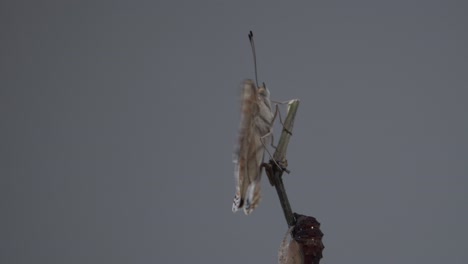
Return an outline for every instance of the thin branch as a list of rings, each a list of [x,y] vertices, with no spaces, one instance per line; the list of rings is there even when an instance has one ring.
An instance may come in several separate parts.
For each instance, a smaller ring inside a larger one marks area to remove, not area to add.
[[[296,113],[299,105],[299,99],[293,99],[288,104],[288,112],[283,128],[279,142],[273,157],[276,163],[271,159],[266,171],[271,183],[275,186],[286,221],[289,227],[294,226],[296,221],[290,205],[282,179],[283,172],[284,172],[287,166],[286,153],[290,138],[292,134],[293,126]],[[280,168],[276,165],[277,163],[283,168]]]

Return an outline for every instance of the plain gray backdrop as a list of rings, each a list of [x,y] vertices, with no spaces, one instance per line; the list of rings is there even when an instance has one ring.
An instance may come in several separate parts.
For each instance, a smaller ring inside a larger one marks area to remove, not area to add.
[[[283,179],[294,211],[316,217],[322,224],[325,246],[323,263],[467,263],[468,259],[468,137],[468,69],[467,4],[463,1],[308,1],[302,4],[243,1],[127,1],[2,1],[0,5],[1,54],[0,105],[1,130],[0,161],[0,263],[276,263],[279,245],[287,228],[276,194],[264,175],[262,202],[251,216],[231,212],[234,184],[232,154],[238,131],[240,85],[243,79],[254,77],[252,57],[247,35],[250,29],[255,34],[260,82],[267,82],[273,101],[299,98],[301,102],[288,152],[290,174]]]

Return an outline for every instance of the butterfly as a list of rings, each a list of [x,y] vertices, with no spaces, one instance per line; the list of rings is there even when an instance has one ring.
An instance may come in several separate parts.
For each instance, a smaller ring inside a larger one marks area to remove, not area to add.
[[[272,139],[272,128],[275,116],[272,110],[270,98],[270,93],[265,84],[261,86],[256,85],[253,80],[248,79],[243,82],[241,94],[241,118],[238,143],[235,150],[234,156],[236,187],[236,192],[232,207],[233,213],[242,208],[245,214],[249,214],[253,211],[260,201],[261,196],[260,191],[260,184],[263,160],[266,147],[265,143]],[[257,77],[256,68],[256,64],[255,51],[252,32],[250,31],[249,37],[254,56],[255,74]]]

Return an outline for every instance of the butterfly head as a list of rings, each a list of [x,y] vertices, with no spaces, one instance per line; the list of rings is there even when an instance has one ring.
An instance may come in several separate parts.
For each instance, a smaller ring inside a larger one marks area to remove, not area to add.
[[[264,82],[260,87],[259,85],[257,92],[258,90],[258,95],[264,97],[264,98],[268,98],[270,97],[270,93],[268,89],[267,90],[266,86]]]

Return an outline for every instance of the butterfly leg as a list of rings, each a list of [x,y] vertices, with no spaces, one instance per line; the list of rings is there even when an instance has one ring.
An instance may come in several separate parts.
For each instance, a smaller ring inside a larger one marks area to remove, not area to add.
[[[285,102],[280,102],[275,105],[275,110],[274,115],[271,122],[273,124],[276,119],[277,115],[279,117],[280,123],[285,131],[289,134],[292,135],[292,133],[288,130],[286,129],[282,120],[281,113],[279,109],[278,104],[283,104],[289,102],[289,101]],[[274,145],[274,136],[272,132],[270,131],[269,133],[264,136],[265,137],[267,136],[271,136],[270,146],[275,149],[278,147]]]
[[[264,148],[267,152],[272,160],[273,158],[271,154],[266,146],[264,141],[267,137],[271,136],[271,146],[276,149],[276,146],[273,145],[273,133],[271,129],[270,131],[261,137],[260,140]]]
[[[272,123],[275,120],[277,115],[278,115],[280,122],[280,123],[285,131],[289,134],[292,135],[292,132],[286,129],[282,119],[281,112],[280,113],[278,105],[282,105],[291,102],[289,101],[279,102],[273,101],[271,102],[275,103],[275,111]]]
[[[270,160],[274,162],[277,167],[288,173],[290,173],[291,172],[284,167],[278,164],[276,160],[273,157],[269,151],[265,144],[264,139],[269,136],[273,136],[273,134],[271,130],[270,132],[269,132],[260,138],[260,140],[265,150],[266,150],[270,157]],[[262,163],[261,167],[262,169],[262,165],[263,165]],[[270,178],[270,182],[271,184],[271,180]]]

